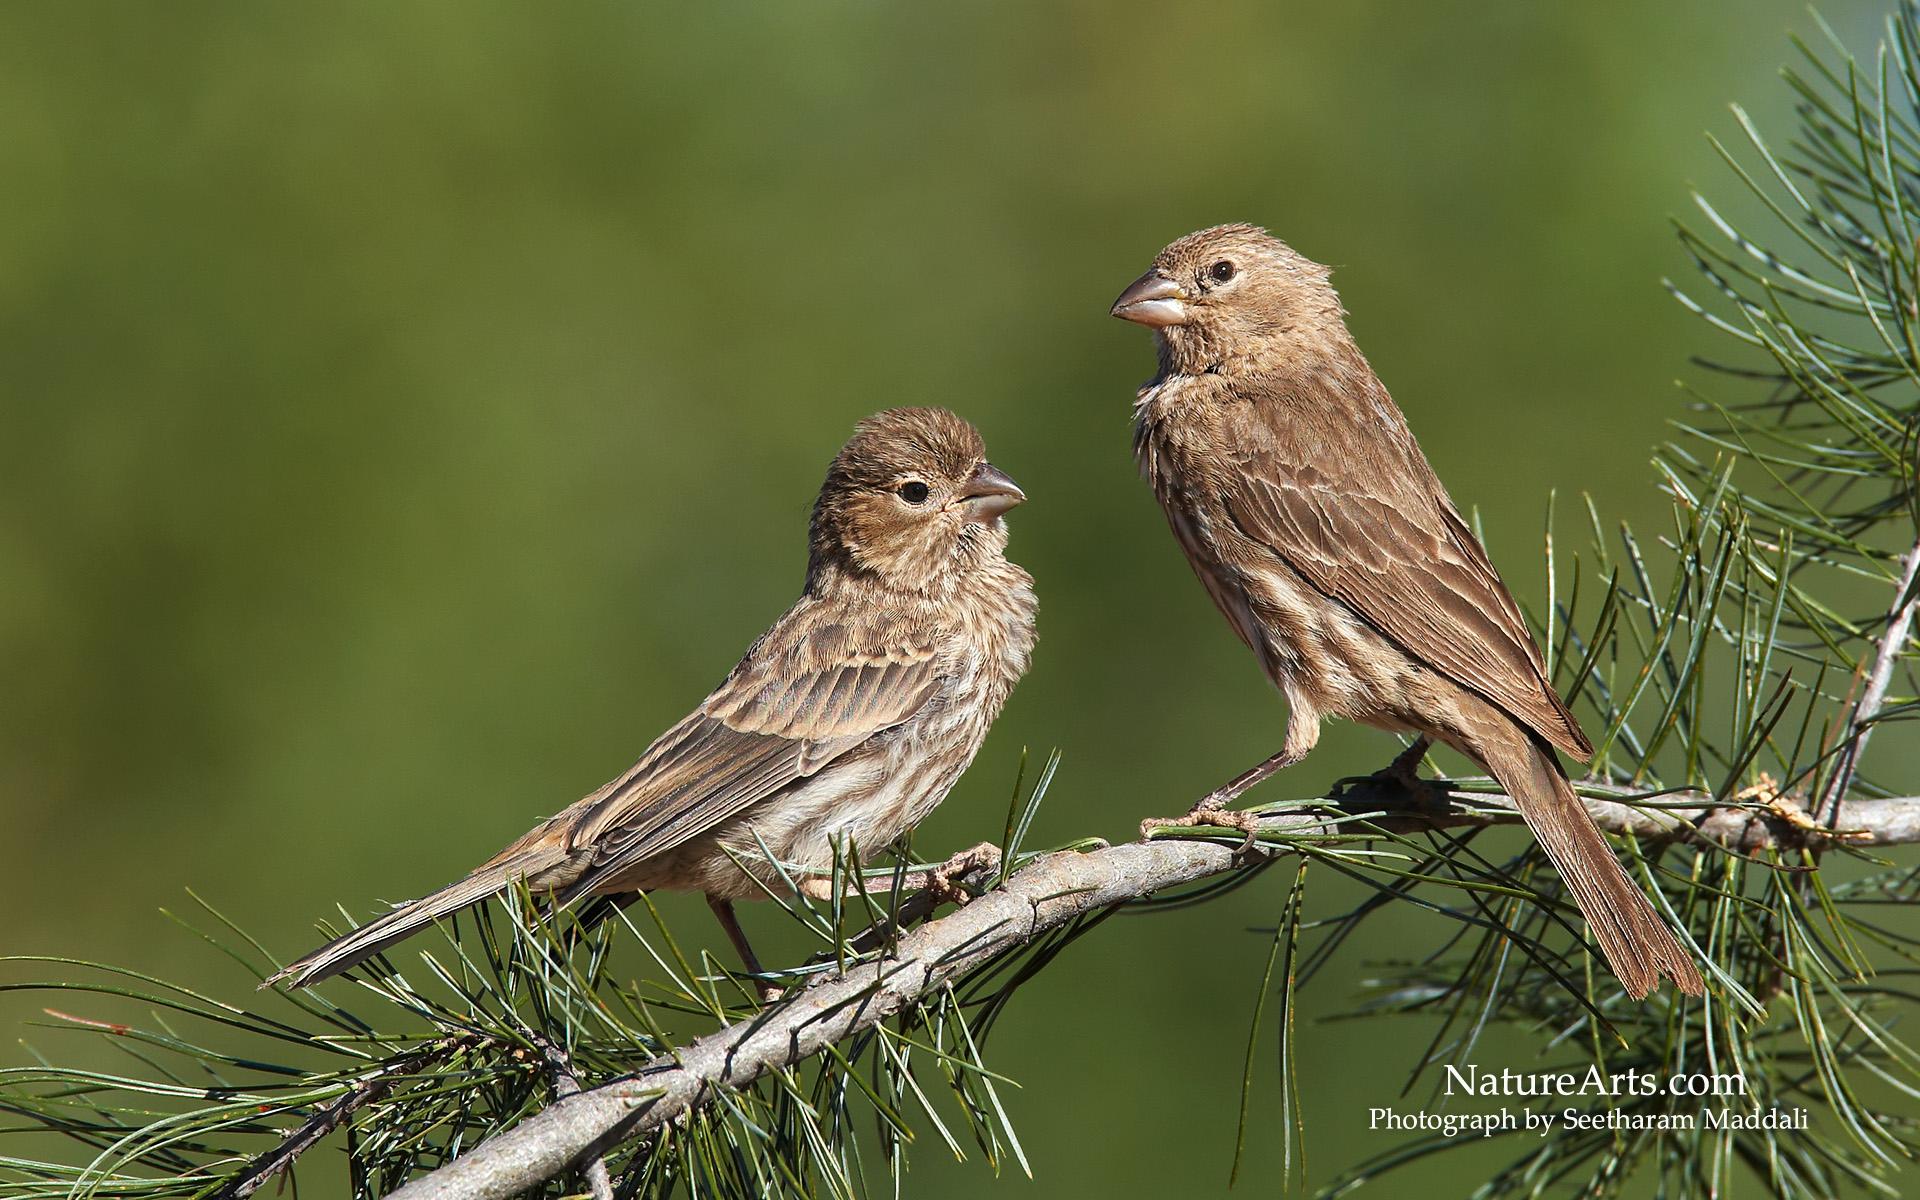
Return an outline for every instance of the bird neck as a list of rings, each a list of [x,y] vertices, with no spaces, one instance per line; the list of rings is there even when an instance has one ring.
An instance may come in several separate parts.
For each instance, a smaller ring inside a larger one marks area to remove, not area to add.
[[[1326,313],[1316,311],[1285,314],[1251,328],[1224,329],[1202,322],[1158,330],[1159,378],[1163,380],[1179,376],[1236,376],[1297,371],[1321,372],[1362,357],[1338,312]]]
[[[867,605],[881,604],[956,614],[986,599],[1003,598],[1010,593],[1031,596],[1032,578],[1003,554],[1004,534],[984,532],[955,548],[952,558],[935,569],[898,576],[861,565],[847,557],[818,553],[810,560],[805,587],[806,594],[822,602]]]
[[[950,569],[934,569],[909,573],[878,570],[842,556],[816,555],[809,565],[805,587],[807,594],[823,600],[849,599],[858,603],[939,604],[952,592],[955,572]]]

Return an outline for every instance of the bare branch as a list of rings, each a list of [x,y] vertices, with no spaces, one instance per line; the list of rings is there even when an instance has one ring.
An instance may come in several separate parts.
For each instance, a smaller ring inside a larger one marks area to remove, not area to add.
[[[446,1039],[398,1061],[364,1079],[320,1109],[273,1148],[252,1160],[248,1167],[215,1194],[214,1200],[244,1200],[277,1175],[291,1168],[297,1159],[363,1108],[384,1099],[401,1080],[471,1040],[463,1037]]]
[[[1821,808],[1823,816],[1850,787],[1856,766],[1874,729],[1874,721],[1881,710],[1893,675],[1912,630],[1920,604],[1920,588],[1916,588],[1916,578],[1920,573],[1920,542],[1916,542],[1904,558],[1902,571],[1887,618],[1850,724],[1850,740],[1834,772]]]
[[[1084,853],[1064,851],[1036,859],[994,890],[902,937],[894,953],[806,987],[748,1021],[723,1028],[647,1065],[632,1076],[567,1097],[391,1195],[394,1200],[506,1200],[623,1141],[654,1131],[712,1098],[717,1090],[744,1087],[770,1071],[790,1066],[895,1015],[964,974],[1080,916],[1233,870],[1247,861],[1232,844],[1171,838],[1129,843]],[[1765,810],[1716,807],[1701,793],[1665,793],[1656,805],[1626,802],[1640,793],[1588,786],[1590,810],[1604,829],[1656,839],[1687,839],[1743,851],[1828,836]],[[1445,812],[1370,815],[1367,825],[1408,829],[1510,823],[1520,819],[1510,798],[1496,794],[1455,792]],[[1839,811],[1839,829],[1860,832],[1879,845],[1920,842],[1919,797],[1846,802]],[[1353,814],[1327,804],[1270,816],[1261,821],[1262,838],[1301,838],[1356,829]],[[1262,843],[1253,853],[1285,854],[1283,841]]]

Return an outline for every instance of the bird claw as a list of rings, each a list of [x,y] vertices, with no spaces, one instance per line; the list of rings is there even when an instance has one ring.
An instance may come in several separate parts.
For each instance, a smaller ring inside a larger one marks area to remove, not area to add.
[[[818,903],[824,903],[834,899],[836,892],[835,880],[831,876],[821,875],[805,876],[797,882],[796,889],[801,896]]]
[[[991,843],[983,842],[968,849],[958,852],[929,873],[926,890],[939,903],[949,902],[963,906],[974,897],[957,878],[980,869],[992,870],[999,866],[1002,856],[999,847]]]
[[[1243,854],[1250,852],[1256,844],[1260,820],[1254,813],[1226,808],[1217,796],[1209,795],[1183,816],[1174,818],[1148,818],[1140,823],[1142,839],[1149,839],[1160,829],[1183,827],[1217,827],[1238,830],[1246,836],[1237,852]]]
[[[977,870],[998,868],[1002,857],[999,846],[984,842],[952,855],[939,866],[917,868],[905,877],[904,890],[924,892],[938,903],[964,904],[974,897],[960,881],[961,877]],[[836,895],[835,880],[827,876],[810,876],[797,881],[796,890],[808,899],[820,902],[832,901]],[[839,894],[849,896],[885,894],[857,879],[844,885]],[[880,882],[890,888],[892,884],[883,878]]]

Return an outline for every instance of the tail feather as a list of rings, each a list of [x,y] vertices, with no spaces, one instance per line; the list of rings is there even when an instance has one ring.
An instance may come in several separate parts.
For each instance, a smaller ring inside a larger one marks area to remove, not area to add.
[[[286,966],[261,984],[262,989],[286,981],[293,987],[305,987],[335,976],[409,937],[425,925],[506,889],[517,879],[528,873],[525,862],[510,861],[488,865],[452,885],[402,906],[326,944]]]
[[[1645,998],[1657,985],[1663,973],[1686,995],[1702,995],[1704,985],[1691,957],[1633,880],[1628,876],[1569,783],[1551,749],[1518,732],[1479,747],[1483,761],[1516,802],[1519,811],[1568,886],[1610,966],[1634,999]]]

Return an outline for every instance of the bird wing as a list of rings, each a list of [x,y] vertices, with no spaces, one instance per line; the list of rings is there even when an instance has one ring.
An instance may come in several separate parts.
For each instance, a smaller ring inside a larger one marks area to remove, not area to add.
[[[934,697],[942,683],[932,632],[911,622],[869,611],[823,612],[817,601],[803,600],[767,633],[698,709],[656,740],[633,767],[523,840],[560,837],[569,858],[586,866],[566,890],[575,896],[643,861],[711,831],[766,798],[859,748],[874,736],[909,719]]]
[[[1405,652],[1504,709],[1561,749],[1585,761],[1593,748],[1546,677],[1544,661],[1520,610],[1385,395],[1380,406],[1314,406],[1310,414],[1248,404],[1258,426],[1233,439],[1239,470],[1227,474],[1222,499],[1229,517],[1244,534],[1278,554],[1316,589],[1346,605]],[[1329,452],[1329,443],[1369,449],[1362,458]],[[1346,426],[1369,420],[1367,429]]]

